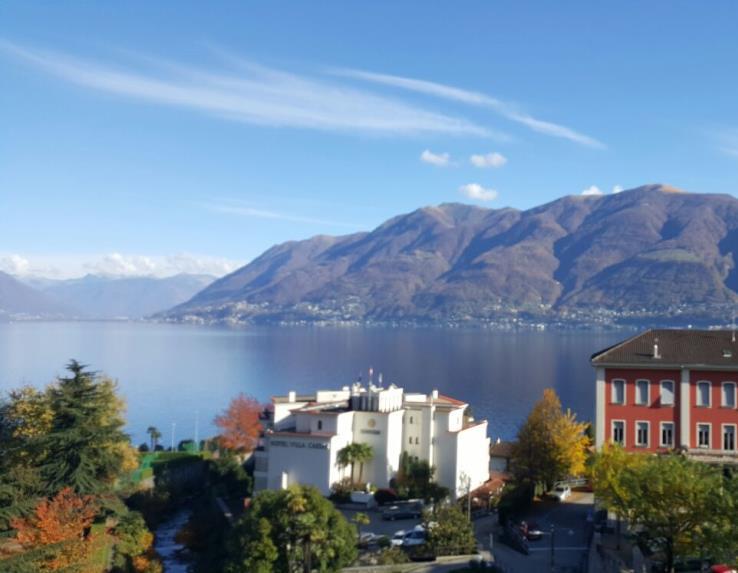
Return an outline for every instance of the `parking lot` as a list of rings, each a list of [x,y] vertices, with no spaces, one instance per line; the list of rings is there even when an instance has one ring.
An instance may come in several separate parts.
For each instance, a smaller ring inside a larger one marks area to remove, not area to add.
[[[535,502],[529,513],[524,517],[527,522],[536,524],[543,533],[541,540],[529,542],[530,555],[526,555],[496,541],[493,553],[496,561],[502,565],[509,573],[521,573],[529,571],[551,571],[553,566],[555,571],[577,571],[588,551],[588,518],[593,508],[593,497],[592,493],[573,492],[570,498],[562,502],[548,500]]]
[[[369,532],[379,535],[385,535],[391,538],[399,530],[411,530],[417,525],[421,523],[421,519],[400,519],[393,521],[383,520],[381,510],[367,510],[361,511],[367,514],[372,522],[368,525],[361,526],[362,533]],[[350,521],[353,522],[353,518],[360,510],[341,509],[341,513]]]

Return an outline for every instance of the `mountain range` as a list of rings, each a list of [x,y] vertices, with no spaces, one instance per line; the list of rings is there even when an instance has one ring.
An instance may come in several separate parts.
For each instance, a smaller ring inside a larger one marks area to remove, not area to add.
[[[450,322],[454,323],[512,321],[524,316],[532,320],[572,320],[599,317],[725,317],[726,310],[738,299],[738,199],[728,195],[686,193],[664,185],[648,185],[615,194],[588,196],[568,196],[529,210],[483,208],[456,203],[423,208],[392,218],[371,231],[341,236],[321,236],[276,245],[248,264],[211,284],[186,302],[157,316],[163,320],[244,323],[275,322]]]
[[[0,317],[11,318],[94,319],[138,319],[169,308],[187,300],[214,280],[212,276],[204,275],[182,274],[164,278],[148,277],[131,277],[88,275],[74,279],[59,280],[40,278],[18,278],[0,272]]]

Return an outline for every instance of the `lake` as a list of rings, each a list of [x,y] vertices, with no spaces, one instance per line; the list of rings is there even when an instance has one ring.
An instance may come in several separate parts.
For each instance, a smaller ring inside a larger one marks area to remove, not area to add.
[[[385,384],[394,383],[408,390],[429,392],[433,389],[470,403],[475,417],[489,419],[489,436],[510,439],[546,386],[555,388],[564,404],[584,420],[592,419],[594,407],[594,373],[589,363],[590,354],[629,336],[628,332],[585,331],[565,332],[493,332],[480,330],[298,327],[261,327],[238,329],[162,324],[114,322],[22,322],[0,324],[0,392],[25,384],[41,386],[64,372],[63,367],[72,357],[116,379],[128,405],[128,429],[135,445],[147,440],[145,429],[154,424],[165,434],[162,443],[168,447],[174,423],[175,441],[193,437],[198,418],[200,438],[213,434],[212,418],[240,391],[267,402],[272,395],[345,386],[362,374],[365,381],[369,367],[382,374]]]

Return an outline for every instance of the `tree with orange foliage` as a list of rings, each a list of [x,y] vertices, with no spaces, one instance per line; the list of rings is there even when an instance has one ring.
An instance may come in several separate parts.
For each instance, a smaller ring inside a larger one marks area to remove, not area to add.
[[[16,518],[11,521],[11,525],[17,532],[17,539],[24,547],[35,548],[52,545],[56,546],[49,559],[40,565],[40,570],[58,571],[68,567],[82,565],[89,557],[89,545],[86,538],[86,533],[98,511],[98,507],[93,496],[76,494],[70,487],[63,489],[51,499],[45,499],[39,502],[31,516],[24,518]]]
[[[255,398],[242,393],[232,399],[227,409],[215,418],[214,423],[221,431],[219,442],[222,447],[242,454],[250,452],[256,447],[262,428],[260,417],[263,407]]]

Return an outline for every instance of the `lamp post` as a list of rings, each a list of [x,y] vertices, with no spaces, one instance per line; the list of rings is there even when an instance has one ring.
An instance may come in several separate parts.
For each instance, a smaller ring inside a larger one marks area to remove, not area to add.
[[[550,569],[552,573],[555,571],[555,528],[554,524],[551,524],[550,534],[551,536],[551,546],[550,565]]]

